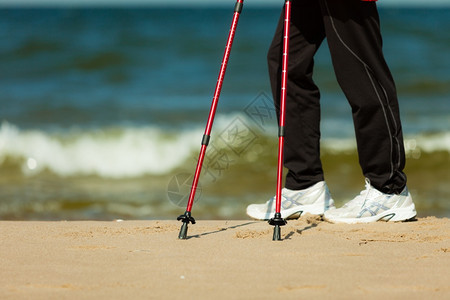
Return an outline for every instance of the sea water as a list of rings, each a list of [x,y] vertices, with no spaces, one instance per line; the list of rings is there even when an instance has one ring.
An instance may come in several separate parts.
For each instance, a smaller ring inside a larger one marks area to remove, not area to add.
[[[187,198],[233,12],[230,8],[120,8],[0,9],[0,219],[9,220],[140,219],[173,218],[184,212]],[[201,178],[193,213],[196,218],[242,219],[248,204],[266,202],[275,192],[277,143],[276,120],[267,74],[266,55],[280,12],[280,8],[245,8],[239,22],[211,139]],[[450,9],[381,8],[380,12],[385,54],[397,84],[406,147],[408,184],[420,215],[450,216],[450,174]],[[327,181],[338,206],[355,196],[364,186],[364,178],[359,167],[350,108],[335,79],[326,42],[316,56],[314,78],[321,89],[322,119],[322,158]]]

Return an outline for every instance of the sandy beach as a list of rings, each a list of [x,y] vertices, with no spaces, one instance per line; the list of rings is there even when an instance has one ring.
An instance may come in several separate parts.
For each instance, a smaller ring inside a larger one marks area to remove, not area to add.
[[[236,221],[213,221],[197,220],[197,224],[190,225],[187,240],[177,240],[180,223],[175,221],[123,221],[105,222],[91,221],[69,222],[0,222],[0,299],[264,299],[301,299],[312,297],[335,299],[425,299],[450,299],[450,219],[429,217],[406,223],[379,223],[360,225],[331,224],[312,216],[306,216],[298,220],[291,220],[282,229],[283,241],[275,242],[271,239],[272,227],[265,222],[248,220]]]

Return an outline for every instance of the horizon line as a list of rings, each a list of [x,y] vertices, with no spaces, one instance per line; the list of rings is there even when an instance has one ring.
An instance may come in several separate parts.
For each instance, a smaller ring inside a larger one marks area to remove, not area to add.
[[[178,7],[182,8],[189,7],[200,7],[205,8],[209,7],[213,8],[230,6],[236,2],[232,0],[216,0],[214,1],[204,0],[129,0],[125,1],[119,0],[0,0],[0,8],[21,8],[25,7],[32,8],[38,7],[53,8],[76,8],[103,7],[107,8],[114,7],[171,7],[169,8]],[[450,1],[446,0],[430,0],[426,1],[420,0],[391,0],[387,1],[378,1],[377,5],[380,7],[450,7]],[[253,0],[245,3],[245,6],[257,8],[264,7],[281,7],[283,3],[278,3],[272,0]]]

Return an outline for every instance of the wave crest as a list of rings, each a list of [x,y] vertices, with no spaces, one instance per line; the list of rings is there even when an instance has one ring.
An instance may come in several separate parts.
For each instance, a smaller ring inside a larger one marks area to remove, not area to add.
[[[163,174],[180,165],[189,155],[195,146],[199,144],[200,131],[194,129],[180,134],[168,133],[154,127],[97,129],[89,131],[75,131],[67,133],[58,133],[52,134],[42,131],[34,130],[24,131],[8,123],[3,123],[0,129],[0,165],[8,158],[20,162],[23,173],[37,173],[46,169],[61,176],[82,175],[95,175],[115,178],[141,176],[147,174]]]
[[[87,176],[91,175],[109,178],[121,178],[168,174],[175,169],[183,166],[188,161],[193,162],[198,155],[203,129],[199,127],[175,131],[156,126],[136,127],[114,127],[83,130],[77,129],[61,132],[49,132],[41,130],[23,130],[5,121],[0,127],[0,166],[18,168],[24,175],[33,175],[45,171],[49,171],[59,176]],[[242,163],[255,163],[268,164],[272,161],[264,147],[276,148],[277,139],[272,130],[262,131],[255,127],[247,126],[250,122],[242,116],[231,116],[219,116],[212,135],[212,144],[210,148],[222,148],[226,151],[239,151],[239,157],[243,159]],[[422,153],[445,152],[450,154],[450,131],[431,134],[422,134],[405,137],[405,149],[408,157],[419,158]],[[323,152],[333,155],[345,153],[356,154],[356,144],[353,138],[330,139],[324,138],[322,145]],[[224,137],[229,137],[234,127],[229,124],[239,125],[253,133],[251,143],[240,148],[231,148],[219,140]]]

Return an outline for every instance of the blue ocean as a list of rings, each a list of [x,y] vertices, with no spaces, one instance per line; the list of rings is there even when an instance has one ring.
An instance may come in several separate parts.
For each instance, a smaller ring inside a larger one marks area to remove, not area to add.
[[[173,219],[184,211],[233,13],[233,3],[230,7],[142,8],[1,8],[0,16],[0,220],[64,220]],[[213,219],[244,219],[247,204],[265,202],[275,193],[277,137],[275,112],[273,108],[266,66],[266,55],[281,9],[281,7],[244,8],[238,25],[193,213],[196,218]],[[450,8],[408,8],[382,7],[380,11],[385,55],[397,84],[405,138],[408,184],[420,216],[450,216]],[[327,47],[325,42],[316,57],[315,79],[322,96],[322,156],[327,182],[338,205],[352,198],[364,188],[364,178],[359,167],[350,108],[336,81]]]

